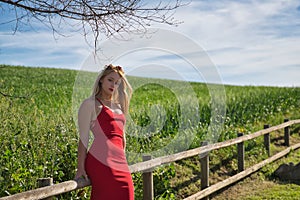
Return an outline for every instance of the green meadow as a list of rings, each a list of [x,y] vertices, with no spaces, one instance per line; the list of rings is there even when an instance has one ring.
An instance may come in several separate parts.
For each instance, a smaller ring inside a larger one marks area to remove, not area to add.
[[[132,86],[139,85],[134,90],[130,107],[130,118],[126,130],[128,159],[129,163],[141,162],[141,155],[148,154],[159,156],[198,147],[206,140],[214,142],[235,138],[238,132],[246,134],[262,129],[264,124],[275,125],[282,123],[285,118],[294,119],[300,119],[300,87],[235,86],[225,85],[226,86],[209,85],[202,83],[187,83],[171,80],[158,80],[134,77],[127,77]],[[76,168],[78,135],[74,110],[83,96],[88,97],[90,89],[81,88],[80,98],[74,101],[75,83],[78,78],[78,72],[73,70],[42,68],[0,65],[0,154],[0,197],[9,195],[37,188],[37,178],[52,177],[55,183],[66,181],[74,178]],[[154,171],[155,199],[179,199],[196,192],[195,185],[187,185],[178,174],[183,169],[182,176],[192,176],[192,168],[197,168],[195,158],[191,158],[165,166],[159,167]],[[212,165],[230,165],[236,168],[236,162],[227,161],[235,159],[232,147],[217,152],[213,152],[211,158]],[[267,157],[260,139],[246,144],[247,156],[254,162]],[[90,187],[58,196],[57,199],[85,199],[89,197]],[[133,174],[136,199],[142,199],[142,182],[140,173]],[[220,164],[222,159],[229,162]],[[94,74],[89,81],[94,82]],[[89,72],[85,75],[89,79]],[[170,145],[171,141],[177,141]]]

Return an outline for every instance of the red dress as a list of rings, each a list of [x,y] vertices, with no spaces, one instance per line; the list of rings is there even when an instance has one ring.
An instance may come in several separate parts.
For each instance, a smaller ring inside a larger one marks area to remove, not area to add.
[[[100,101],[102,105],[102,109],[91,129],[94,136],[94,141],[87,155],[85,163],[85,167],[87,174],[91,181],[92,188],[91,197],[92,200],[134,200],[134,190],[132,178],[128,166],[123,145],[123,133],[125,122],[124,114],[117,114],[113,112]]]

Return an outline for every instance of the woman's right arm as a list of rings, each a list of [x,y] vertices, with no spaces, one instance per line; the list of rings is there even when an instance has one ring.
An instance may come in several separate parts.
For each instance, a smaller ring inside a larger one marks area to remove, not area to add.
[[[78,114],[78,122],[79,132],[80,136],[78,146],[78,152],[77,171],[75,176],[75,180],[83,176],[86,179],[88,179],[85,169],[85,161],[87,153],[87,149],[89,141],[89,136],[90,126],[94,104],[93,104],[91,99],[88,99],[84,100],[79,109]]]

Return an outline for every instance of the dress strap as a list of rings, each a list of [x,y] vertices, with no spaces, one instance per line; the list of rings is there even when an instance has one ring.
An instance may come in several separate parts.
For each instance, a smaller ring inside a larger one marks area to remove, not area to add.
[[[104,105],[101,100],[97,97],[96,98],[103,107]]]

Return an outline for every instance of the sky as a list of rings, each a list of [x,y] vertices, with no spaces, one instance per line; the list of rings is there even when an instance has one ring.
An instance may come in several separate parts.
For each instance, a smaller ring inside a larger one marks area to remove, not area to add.
[[[300,86],[300,1],[296,0],[263,0],[251,1],[243,0],[239,1],[219,0],[210,1],[206,0],[193,0],[187,5],[179,8],[174,14],[175,19],[183,22],[177,26],[155,25],[151,27],[164,30],[157,34],[161,37],[154,36],[155,41],[133,37],[136,41],[130,40],[121,42],[115,41],[102,37],[99,45],[104,52],[100,57],[106,54],[105,51],[114,53],[114,60],[124,67],[130,74],[150,77],[169,78],[168,70],[172,69],[174,76],[180,76],[189,81],[212,81],[210,74],[206,72],[209,68],[223,84],[239,85],[294,86]],[[41,24],[32,23],[32,27],[27,27],[12,35],[14,24],[4,24],[0,25],[0,64],[62,68],[81,70],[83,69],[93,53],[93,48],[88,45],[80,33],[68,33],[66,37],[55,34]],[[10,18],[11,14],[2,10],[0,23]],[[136,66],[130,70],[128,66]],[[210,64],[210,67],[202,67]],[[196,72],[200,76],[195,76]]]

